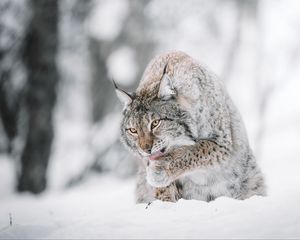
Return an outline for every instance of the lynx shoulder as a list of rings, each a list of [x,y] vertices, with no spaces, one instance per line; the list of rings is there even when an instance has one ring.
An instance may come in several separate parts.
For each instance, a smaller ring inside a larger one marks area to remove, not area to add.
[[[168,201],[176,201],[180,198],[210,201],[220,196],[226,196],[238,199],[244,199],[254,195],[265,195],[265,188],[264,179],[250,148],[242,119],[227,92],[223,84],[213,73],[183,52],[170,52],[155,57],[148,65],[137,89],[134,93],[130,94],[116,87],[117,95],[124,104],[123,117],[121,125],[121,139],[124,144],[139,160],[139,168],[136,192],[137,202],[147,202],[157,199]]]

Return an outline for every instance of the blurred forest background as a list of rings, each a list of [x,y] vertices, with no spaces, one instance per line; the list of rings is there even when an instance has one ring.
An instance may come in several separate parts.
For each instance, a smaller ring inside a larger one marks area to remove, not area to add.
[[[119,126],[121,107],[116,98],[111,80],[113,78],[123,88],[130,91],[135,89],[147,64],[156,54],[171,50],[182,50],[205,64],[225,81],[229,92],[243,116],[252,146],[263,170],[296,163],[299,157],[298,145],[300,134],[300,82],[300,1],[293,0],[109,0],[0,0],[0,173],[1,177],[0,196],[16,191],[42,192],[46,189],[60,189],[73,186],[92,174],[110,173],[122,178],[133,176],[136,167],[132,158],[119,142]],[[296,158],[286,158],[286,152],[291,153]]]

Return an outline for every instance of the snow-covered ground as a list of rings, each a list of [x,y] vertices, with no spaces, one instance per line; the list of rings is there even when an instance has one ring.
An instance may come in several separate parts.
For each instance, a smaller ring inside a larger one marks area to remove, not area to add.
[[[176,203],[171,203],[155,201],[146,209],[146,204],[134,204],[134,179],[124,180],[115,178],[111,175],[102,176],[96,175],[90,177],[86,181],[75,187],[64,191],[52,191],[37,197],[29,194],[18,195],[12,194],[0,198],[0,238],[4,239],[13,238],[17,239],[36,238],[66,239],[117,238],[246,238],[300,238],[300,182],[295,170],[287,174],[288,168],[282,169],[284,174],[276,177],[278,171],[271,168],[269,173],[269,196],[265,197],[256,196],[243,201],[222,197],[209,203],[195,200],[181,200]]]

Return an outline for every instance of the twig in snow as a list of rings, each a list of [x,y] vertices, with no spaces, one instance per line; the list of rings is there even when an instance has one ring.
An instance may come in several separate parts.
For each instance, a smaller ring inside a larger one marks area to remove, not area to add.
[[[13,223],[12,219],[12,215],[13,214],[9,213],[9,224],[11,227]]]
[[[153,202],[149,202],[145,208],[145,209],[149,209],[148,208],[152,203]]]

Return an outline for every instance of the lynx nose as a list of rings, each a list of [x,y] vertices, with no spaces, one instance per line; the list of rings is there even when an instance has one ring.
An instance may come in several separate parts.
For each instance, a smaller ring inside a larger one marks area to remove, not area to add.
[[[146,144],[143,150],[145,152],[149,154],[151,154],[152,147],[150,145]]]
[[[142,135],[139,139],[139,145],[141,150],[147,154],[151,154],[152,147],[153,145],[153,141],[152,137],[148,134],[148,135],[146,134]]]

